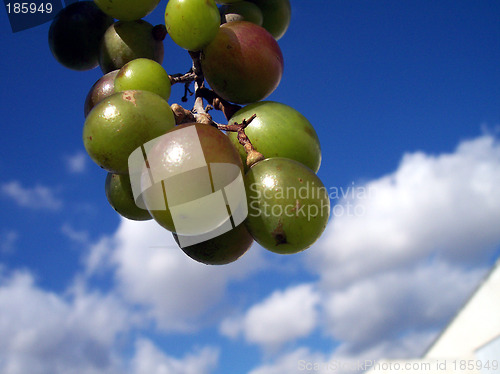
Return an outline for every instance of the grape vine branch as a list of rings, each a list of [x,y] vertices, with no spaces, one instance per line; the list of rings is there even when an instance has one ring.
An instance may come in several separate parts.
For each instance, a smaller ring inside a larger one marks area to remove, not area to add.
[[[201,123],[214,126],[223,131],[236,132],[239,143],[243,146],[247,154],[246,164],[250,166],[259,161],[264,159],[263,155],[255,149],[245,132],[245,128],[256,118],[256,113],[247,119],[242,120],[242,122],[225,125],[213,121],[212,117],[208,112],[212,109],[221,110],[228,122],[241,106],[231,103],[223,99],[212,90],[205,87],[205,81],[201,65],[201,52],[188,51],[193,62],[191,69],[186,74],[174,74],[169,76],[172,85],[180,83],[185,84],[185,94],[181,101],[187,101],[187,95],[192,93],[189,87],[194,81],[194,88],[195,102],[191,111],[184,108],[178,104],[172,104],[171,107],[174,113],[177,125],[193,122]],[[210,103],[204,108],[204,100]]]

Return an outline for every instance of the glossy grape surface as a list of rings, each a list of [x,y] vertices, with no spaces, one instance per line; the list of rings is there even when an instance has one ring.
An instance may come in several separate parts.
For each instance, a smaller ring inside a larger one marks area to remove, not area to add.
[[[181,235],[200,235],[206,233],[205,228],[213,226],[210,220],[211,213],[202,209],[198,206],[185,206],[178,215],[186,222],[200,222],[182,231],[176,227],[172,217],[171,206],[177,207],[204,197],[232,183],[235,177],[233,173],[220,175],[216,183],[213,179],[214,164],[234,164],[237,174],[242,171],[243,167],[238,153],[226,135],[212,126],[196,123],[177,126],[168,132],[169,137],[162,137],[147,153],[150,170],[143,175],[149,179],[149,174],[175,176],[168,178],[168,191],[159,183],[154,184],[152,188],[144,193],[144,201],[153,218],[162,226],[170,231],[176,232]],[[211,178],[206,164],[211,164]],[[191,131],[182,131],[187,129]]]
[[[155,93],[167,100],[169,99],[171,90],[171,83],[168,74],[160,64],[152,60],[144,58],[139,58],[131,61],[124,65],[119,71],[114,81],[116,91],[137,90],[143,90]]]
[[[94,0],[97,5],[102,11],[119,20],[128,21],[137,20],[142,18],[151,13],[161,0]]]
[[[330,203],[328,193],[321,181],[314,172],[300,163],[290,159],[282,158],[271,158],[259,162],[253,165],[245,176],[245,184],[249,210],[245,224],[253,238],[261,245],[270,251],[282,254],[297,253],[310,247],[320,236],[327,224],[330,212]]]
[[[172,110],[166,101],[156,94],[146,91],[126,91],[116,93],[106,98],[96,105],[86,118],[83,131],[83,137],[84,145],[89,155],[99,166],[112,173],[123,174],[128,174],[128,158],[131,152],[146,142],[163,134],[175,126],[175,120]]]
[[[221,27],[219,32],[215,38],[202,52],[201,63],[205,77],[211,88],[225,100],[239,104],[251,103],[262,100],[271,94],[278,86],[283,72],[284,64],[281,50],[275,39],[264,28],[246,21],[224,23]]]
[[[99,64],[104,74],[113,70],[117,70],[124,66],[128,62],[138,58],[145,58],[153,60],[161,64],[163,62],[164,50],[162,41],[156,40],[153,34],[153,26],[149,23],[142,20],[136,21],[118,21],[107,29],[102,39],[100,47]]]
[[[246,127],[245,132],[255,148],[267,158],[278,157],[291,158],[304,164],[315,172],[319,170],[321,159],[321,151],[319,139],[312,125],[300,112],[289,106],[281,103],[270,101],[264,101],[248,105],[240,110],[230,119],[229,123],[239,123],[255,114],[256,118]],[[236,133],[232,132],[228,134],[233,143],[238,150],[245,165],[246,153],[243,147],[239,144]]]
[[[139,208],[136,204],[134,198],[130,182],[129,176],[124,174],[123,175],[108,173],[105,182],[105,193],[108,201],[113,208],[123,217],[133,220],[143,221],[153,219],[147,210]]]
[[[104,13],[91,1],[80,1],[72,4],[61,10],[54,18],[49,29],[48,37],[50,50],[57,61],[66,67],[75,70],[87,70],[95,68],[98,64],[99,52],[99,44],[102,37],[106,30],[114,21],[113,19]]]
[[[191,51],[198,51],[212,41],[218,32],[220,24],[220,14],[214,0],[169,0],[166,7],[165,14],[165,24],[169,35],[176,44],[185,49]]]
[[[91,88],[88,93],[85,100],[84,107],[84,116],[86,117],[92,108],[99,102],[103,99],[115,93],[114,82],[115,77],[119,70],[115,70],[106,74],[97,80]]]
[[[254,242],[253,238],[249,233],[244,224],[240,224],[240,225],[229,231],[212,239],[193,245],[181,248],[187,255],[196,261],[209,265],[221,265],[230,263],[235,261],[248,251]],[[177,234],[173,233],[174,239],[178,242]]]

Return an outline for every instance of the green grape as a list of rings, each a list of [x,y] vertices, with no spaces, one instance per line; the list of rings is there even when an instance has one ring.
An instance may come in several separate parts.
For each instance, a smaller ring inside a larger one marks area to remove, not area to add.
[[[115,93],[114,80],[119,70],[115,70],[106,74],[97,80],[91,88],[88,93],[85,100],[84,107],[84,115],[86,118],[88,114],[95,105],[103,99]]]
[[[102,11],[119,20],[128,21],[137,20],[142,18],[151,13],[161,0],[94,0],[97,5]]]
[[[223,4],[228,4],[240,2],[243,0],[215,0],[216,3]]]
[[[315,172],[319,170],[321,159],[321,152],[319,139],[312,125],[300,112],[289,106],[281,103],[270,101],[265,101],[251,104],[241,109],[230,119],[229,123],[239,123],[256,113],[256,118],[246,127],[245,132],[255,148],[267,158],[278,157],[291,158],[304,164]],[[243,147],[238,143],[237,134],[233,132],[228,134],[231,140],[239,152],[245,165],[246,153]]]
[[[175,126],[175,120],[172,110],[166,101],[156,94],[146,91],[126,91],[116,93],[99,102],[88,115],[84,123],[83,136],[84,145],[89,155],[93,161],[106,170],[113,173],[128,174],[128,156],[136,149],[146,142],[159,136]]]
[[[243,169],[241,161],[237,151],[224,133],[209,125],[196,123],[190,123],[177,126],[162,137],[152,145],[147,145],[148,170],[143,173],[143,177],[153,176],[154,182],[148,183],[151,187],[143,192],[144,200],[146,206],[155,220],[162,226],[168,230],[184,236],[200,236],[213,231],[215,227],[229,222],[227,209],[223,203],[223,214],[216,217],[210,210],[193,203],[213,194],[230,184],[240,176]],[[217,171],[217,165],[223,165],[225,168],[223,173]],[[174,213],[178,220],[174,222]],[[172,206],[177,210],[172,213]]]
[[[119,71],[114,81],[116,91],[137,90],[143,90],[155,93],[167,100],[169,99],[171,90],[171,82],[168,74],[160,64],[152,60],[144,58],[139,58],[131,61],[124,65]]]
[[[108,173],[105,182],[105,191],[107,199],[111,206],[122,216],[132,220],[143,221],[153,219],[147,210],[139,208],[136,204],[134,198],[130,182],[129,176],[124,174],[123,175]]]
[[[220,8],[221,12],[222,18],[225,22],[246,21],[251,22],[260,26],[262,25],[263,21],[263,16],[262,12],[258,6],[253,3],[246,1],[241,1],[225,5]]]
[[[241,224],[223,234],[216,237],[200,243],[184,247],[180,246],[184,253],[196,261],[209,265],[221,265],[233,262],[238,259],[249,250],[254,241],[252,237],[249,233],[244,224]],[[173,233],[174,238],[179,245],[179,241],[177,234]]]
[[[267,30],[278,40],[283,36],[288,28],[291,18],[291,6],[289,0],[248,0],[257,5],[261,10],[263,14],[263,22],[262,26]]]
[[[220,24],[220,14],[214,0],[169,0],[166,7],[165,14],[165,24],[169,35],[176,44],[185,49],[191,51],[196,51],[200,50],[214,39],[218,32]]]
[[[296,161],[285,158],[269,158],[254,164],[244,178],[248,202],[248,215],[245,221],[246,226],[256,242],[270,251],[282,254],[297,253],[310,247],[320,236],[326,227],[330,212],[330,203],[328,193],[321,181],[313,171]]]
[[[102,39],[100,47],[99,64],[103,73],[122,68],[127,63],[138,58],[145,58],[153,60],[161,64],[163,61],[164,50],[162,40],[157,40],[154,34],[152,25],[145,21],[140,20],[136,21],[118,21],[107,29]]]
[[[113,19],[104,13],[91,1],[80,1],[72,4],[61,10],[54,18],[50,26],[48,36],[50,50],[57,61],[67,68],[78,70],[87,70],[95,68],[98,64],[99,50],[99,44],[102,37],[106,30],[114,21]]]

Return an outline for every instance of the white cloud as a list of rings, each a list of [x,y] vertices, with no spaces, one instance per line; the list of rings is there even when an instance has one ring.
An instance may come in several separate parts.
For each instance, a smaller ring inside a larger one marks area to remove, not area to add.
[[[136,342],[136,353],[132,361],[132,370],[133,374],[206,374],[211,373],[216,366],[218,362],[219,353],[218,349],[211,347],[205,347],[199,350],[194,353],[190,353],[181,359],[169,356],[159,349],[150,341],[146,339],[141,339]]]
[[[363,216],[336,216],[317,245],[297,257],[286,257],[286,265],[300,266],[303,259],[309,259],[310,269],[320,277],[316,283],[300,284],[276,291],[249,305],[240,305],[255,298],[255,288],[250,296],[239,296],[236,302],[227,291],[228,285],[237,281],[263,281],[256,273],[266,267],[260,248],[255,247],[232,265],[208,266],[194,262],[177,247],[170,234],[154,222],[135,222],[123,219],[116,232],[97,241],[88,251],[82,281],[92,283],[91,277],[103,271],[113,276],[110,294],[88,291],[84,284],[78,284],[64,296],[37,288],[30,273],[16,272],[9,276],[0,275],[0,372],[8,374],[95,374],[145,374],[206,373],[214,371],[220,358],[218,349],[211,346],[199,347],[181,357],[170,356],[146,337],[140,337],[126,359],[121,353],[131,331],[147,334],[153,320],[156,333],[175,331],[192,332],[199,327],[219,325],[221,335],[262,346],[267,352],[285,347],[278,356],[267,356],[250,374],[265,374],[303,372],[300,365],[319,363],[318,373],[331,372],[326,365],[363,359],[393,358],[419,355],[456,311],[484,273],[495,248],[500,244],[500,145],[490,136],[486,135],[473,140],[462,142],[453,153],[433,156],[418,153],[406,155],[394,173],[370,182],[366,186],[375,192],[343,202],[362,206]],[[323,334],[321,345],[297,348],[297,342],[320,330]],[[41,194],[12,181],[10,189],[30,198],[11,198],[26,202]],[[77,240],[86,241],[85,234],[65,225],[63,232]],[[245,311],[223,320],[227,306]],[[282,258],[276,256],[271,265],[274,272]],[[294,267],[293,275],[305,269]],[[323,347],[329,337],[332,346]]]
[[[275,350],[285,343],[310,334],[316,326],[318,317],[317,309],[320,299],[320,295],[311,284],[303,284],[298,286],[291,287],[283,291],[276,291],[263,301],[253,306],[242,317],[232,317],[223,321],[220,329],[222,334],[233,338],[242,333],[248,342],[259,344],[266,349]]]
[[[482,263],[489,258],[500,241],[500,231],[497,226],[500,221],[500,145],[491,135],[485,135],[475,139],[462,142],[454,153],[432,156],[421,153],[408,154],[404,156],[398,168],[394,173],[368,183],[364,188],[368,192],[364,198],[355,196],[342,202],[343,206],[351,205],[351,212],[356,206],[360,215],[346,214],[334,217],[320,241],[310,252],[314,269],[319,269],[322,279],[333,287],[342,287],[355,280],[389,270],[413,264],[432,254],[453,263],[473,265]]]
[[[71,240],[77,243],[82,244],[88,244],[89,242],[89,235],[87,231],[74,229],[70,224],[66,223],[62,225],[61,230],[62,233]]]
[[[78,152],[70,156],[66,156],[65,159],[66,166],[69,172],[72,173],[76,174],[83,173],[86,169],[87,161],[89,156],[84,152],[80,151],[78,151]]]
[[[119,334],[127,332],[132,324],[132,318],[115,297],[94,293],[89,293],[76,289],[72,296],[67,299],[53,293],[42,290],[35,286],[33,278],[28,272],[16,272],[10,275],[0,274],[0,358],[0,372],[7,374],[57,374],[78,372],[84,374],[110,373],[117,374],[117,359],[113,347]]]
[[[209,374],[218,363],[219,351],[214,347],[205,347],[186,354],[181,358],[176,358],[163,352],[147,339],[139,338],[135,341],[133,353],[127,355],[123,354],[123,344],[133,335],[129,333],[144,322],[142,317],[132,312],[130,307],[126,305],[114,295],[87,291],[84,284],[77,281],[69,291],[66,297],[39,288],[30,273],[18,271],[7,275],[0,266],[0,372],[4,374],[178,374]]]
[[[453,153],[430,156],[419,152],[405,155],[396,171],[391,174],[367,183],[341,202],[339,211],[346,214],[334,216],[319,242],[308,251],[309,268],[320,276],[320,280],[315,286],[321,294],[319,327],[332,338],[332,349],[325,352],[313,352],[312,347],[295,350],[274,358],[273,362],[258,366],[251,374],[264,374],[305,372],[294,366],[299,359],[304,364],[320,363],[313,372],[327,373],[329,364],[346,363],[346,369],[366,359],[418,357],[450,320],[486,273],[500,244],[500,144],[492,135],[484,135],[472,140],[462,141]],[[229,335],[238,331],[229,321],[225,327]]]
[[[3,195],[15,201],[19,206],[34,209],[39,209],[56,210],[61,208],[63,204],[61,200],[56,195],[54,190],[48,187],[40,185],[36,185],[33,187],[24,187],[17,181],[5,182],[0,186],[0,190]]]
[[[380,357],[387,357],[387,353],[396,355],[390,357],[403,357],[408,355],[408,352],[415,352],[419,350],[421,346],[430,343],[436,334],[415,332],[399,338],[388,341],[382,341],[373,346],[369,349],[356,354],[346,353],[344,345],[337,347],[326,353],[315,351],[309,347],[300,347],[274,358],[272,361],[263,363],[248,373],[251,374],[276,374],[309,373],[328,374],[332,373],[343,374],[348,374],[361,373],[369,369],[376,364]]]
[[[467,295],[471,293],[485,272],[484,270],[466,270],[453,267],[445,263],[426,263],[413,268],[389,271],[353,283],[349,286],[335,291],[326,299],[324,304],[329,332],[338,341],[343,341],[345,353],[355,354],[369,347],[375,346],[381,342],[394,340],[411,332],[435,332],[448,321],[463,303]],[[405,352],[405,354],[421,354],[422,346],[419,352]]]
[[[293,373],[323,373],[324,364],[328,362],[323,354],[315,352],[311,352],[309,348],[301,347],[282,355],[273,362],[263,364],[249,372],[249,374],[281,374],[286,373],[288,374]]]
[[[94,272],[103,267],[108,267],[115,272],[116,286],[123,297],[130,302],[145,307],[151,317],[155,320],[159,327],[165,330],[190,331],[206,323],[207,313],[213,308],[220,308],[228,282],[232,280],[243,279],[264,266],[259,253],[252,248],[242,257],[232,264],[217,266],[208,266],[192,260],[179,249],[171,234],[153,221],[137,222],[123,219],[116,233],[111,238],[104,238],[93,247],[87,259],[88,272]]]

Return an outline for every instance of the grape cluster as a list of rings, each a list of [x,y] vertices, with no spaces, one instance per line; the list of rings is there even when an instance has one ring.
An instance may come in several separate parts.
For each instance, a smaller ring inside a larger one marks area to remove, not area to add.
[[[121,215],[132,220],[154,220],[171,232],[182,250],[194,260],[208,264],[225,264],[235,261],[249,249],[254,241],[271,251],[282,254],[297,253],[311,246],[321,235],[328,221],[330,210],[329,195],[317,174],[321,161],[321,151],[318,137],[312,125],[301,113],[285,104],[264,100],[279,86],[285,62],[278,41],[287,30],[291,16],[290,0],[168,0],[165,11],[165,25],[154,26],[142,19],[158,6],[159,0],[96,0],[76,2],[63,9],[54,19],[49,30],[49,45],[54,57],[64,66],[78,71],[100,67],[103,75],[89,90],[84,105],[83,143],[91,159],[106,171],[105,192],[110,205]],[[197,235],[217,220],[215,212],[202,212],[188,199],[207,195],[205,182],[207,172],[184,172],[201,150],[206,165],[213,165],[210,176],[212,192],[234,182],[236,176],[226,172],[216,172],[216,165],[230,165],[240,178],[245,194],[245,216],[237,223],[229,200],[225,200],[232,228],[205,240],[186,245],[182,238]],[[129,162],[134,152],[142,152],[152,141],[142,173],[151,174],[153,159],[156,169],[175,176],[178,183],[156,184],[156,193],[135,194]],[[188,52],[194,62],[187,74],[168,74],[163,67],[163,41],[167,34],[180,47]],[[184,84],[186,94],[180,101],[185,102],[193,84],[195,98],[193,109],[187,110],[178,103],[169,104],[171,84]],[[176,205],[176,217],[196,223],[194,232],[179,230],[170,202],[175,200],[184,204]],[[213,109],[221,110],[227,119],[227,125],[216,123],[208,112]]]

